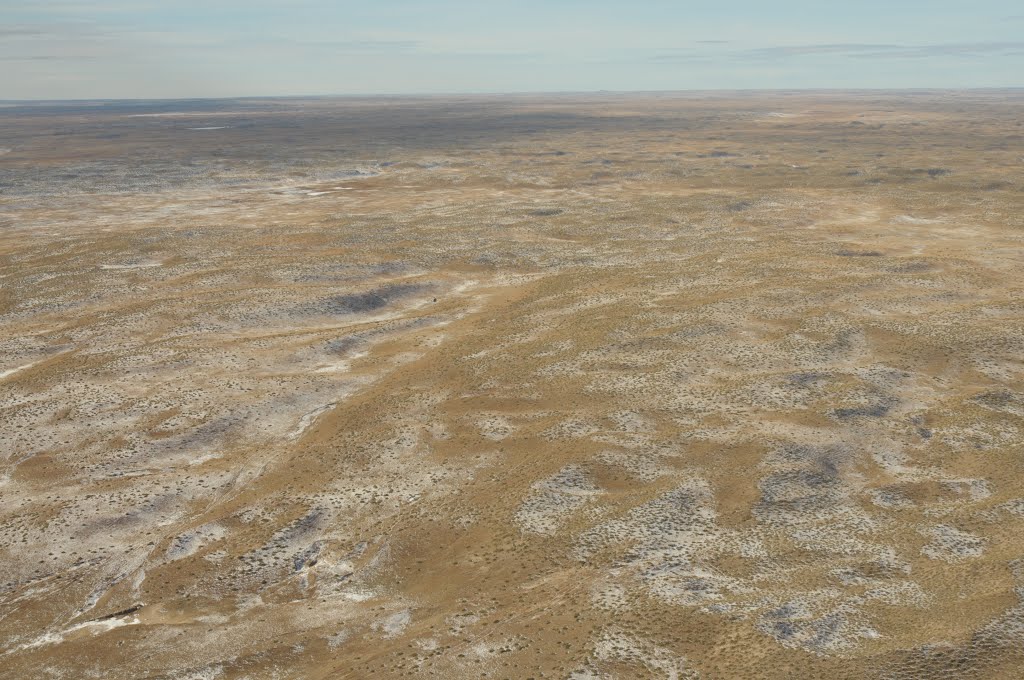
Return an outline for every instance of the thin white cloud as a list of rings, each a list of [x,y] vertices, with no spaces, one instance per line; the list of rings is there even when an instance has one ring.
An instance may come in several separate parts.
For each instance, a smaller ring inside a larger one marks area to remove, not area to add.
[[[773,46],[739,50],[718,51],[713,53],[682,49],[660,52],[651,56],[649,61],[667,63],[697,62],[718,59],[728,59],[740,61],[772,61],[823,55],[862,59],[899,59],[953,57],[987,57],[1018,56],[1024,54],[1024,41],[992,41],[983,42],[913,45],[874,43],[846,43]]]
[[[1024,42],[990,41],[992,42],[952,43],[924,45],[880,44],[832,44],[785,46],[769,47],[747,50],[738,54],[750,58],[779,58],[812,55],[833,54],[861,58],[904,58],[950,56],[995,55],[1018,54],[1024,47]]]

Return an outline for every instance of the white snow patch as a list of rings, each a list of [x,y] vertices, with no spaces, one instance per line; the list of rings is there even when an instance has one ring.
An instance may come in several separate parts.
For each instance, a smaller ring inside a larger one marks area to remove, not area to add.
[[[5,370],[0,372],[0,380],[4,379],[34,366],[40,362],[36,361],[10,369]]]
[[[319,416],[335,407],[336,403],[332,402],[303,415],[295,429],[288,435],[288,439],[294,439],[301,435],[305,430],[309,428],[312,424]]]
[[[90,621],[78,624],[60,632],[54,633],[47,633],[28,643],[23,644],[13,650],[26,649],[32,649],[53,644],[59,644],[69,635],[78,631],[87,630],[94,635],[105,633],[120,627],[140,624],[138,617],[113,618],[96,621]]]
[[[154,261],[146,261],[146,262],[119,264],[100,264],[99,268],[103,270],[128,270],[137,269],[158,267],[162,265],[162,262]]]
[[[411,621],[411,612],[407,609],[391,615],[376,624],[374,628],[382,631],[385,638],[392,638],[401,634]]]

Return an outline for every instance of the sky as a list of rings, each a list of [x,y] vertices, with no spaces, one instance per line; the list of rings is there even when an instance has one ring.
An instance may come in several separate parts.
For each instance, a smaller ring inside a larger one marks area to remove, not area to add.
[[[699,0],[334,0],[0,0],[0,100],[229,97],[242,96],[728,89],[1024,87],[1024,4],[1017,0]]]

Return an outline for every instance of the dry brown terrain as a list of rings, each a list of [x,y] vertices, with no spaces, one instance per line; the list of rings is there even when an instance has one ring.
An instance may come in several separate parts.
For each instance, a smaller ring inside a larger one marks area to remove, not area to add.
[[[1020,678],[1024,661],[1024,92],[859,92],[119,103],[0,107],[0,678]]]

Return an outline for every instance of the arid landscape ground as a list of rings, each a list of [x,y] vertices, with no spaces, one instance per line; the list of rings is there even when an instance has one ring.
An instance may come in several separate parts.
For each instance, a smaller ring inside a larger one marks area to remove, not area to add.
[[[0,678],[885,678],[1020,678],[1024,669],[1024,91],[807,92],[11,104],[0,107]]]

